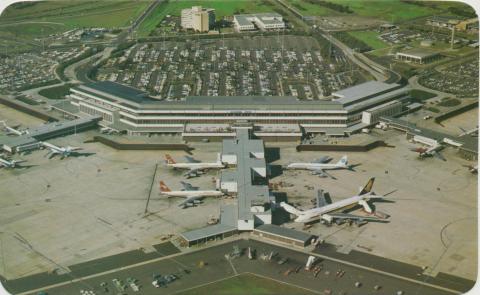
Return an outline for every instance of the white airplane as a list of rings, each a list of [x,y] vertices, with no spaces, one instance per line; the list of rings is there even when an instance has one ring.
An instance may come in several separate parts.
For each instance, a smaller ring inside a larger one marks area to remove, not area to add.
[[[187,198],[179,204],[179,207],[185,208],[195,206],[195,204],[200,204],[202,199],[205,197],[217,197],[226,195],[222,191],[216,190],[198,190],[198,188],[194,187],[190,184],[182,181],[181,183],[185,189],[178,191],[173,191],[162,181],[160,181],[160,192],[161,194],[173,197],[182,197]]]
[[[207,169],[221,169],[227,166],[221,162],[221,155],[222,154],[218,153],[216,162],[204,163],[194,159],[194,158],[187,156],[185,158],[187,162],[183,163],[178,163],[168,154],[165,155],[165,161],[168,167],[172,167],[176,169],[189,169],[184,175],[188,178],[194,177],[204,173]]]
[[[4,167],[7,168],[14,168],[19,167],[16,165],[23,162],[27,162],[24,160],[7,160],[1,157],[0,158],[0,168]]]
[[[478,134],[479,128],[477,125],[476,127],[469,130],[465,129],[461,127],[458,128],[463,132],[458,135],[459,137],[467,135],[469,135],[473,137],[478,137]]]
[[[50,159],[57,155],[60,155],[61,159],[68,157],[73,153],[78,150],[79,150],[83,149],[79,147],[65,146],[67,147],[59,147],[54,145],[47,142],[41,142],[42,145],[50,150],[47,154],[46,156],[49,156],[49,160]]]
[[[335,180],[335,178],[324,170],[347,169],[352,169],[352,165],[348,165],[348,159],[345,154],[338,162],[334,163],[328,163],[333,158],[327,156],[317,159],[312,162],[308,163],[292,163],[286,166],[287,169],[297,169],[310,170],[314,175],[318,175],[322,177],[329,177]]]
[[[9,126],[4,122],[6,121],[0,121],[3,124],[4,128],[4,129],[7,133],[7,135],[15,135],[19,136],[27,134],[29,134],[29,131],[25,129],[26,130],[22,130],[16,129],[19,127],[17,126],[12,126],[14,127]]]
[[[410,148],[410,150],[418,153],[420,158],[431,157],[429,156],[434,156],[444,161],[446,161],[442,154],[439,153],[440,150],[444,148],[443,146],[439,144],[429,146],[419,147]]]
[[[118,133],[118,131],[109,127],[102,127],[100,130],[100,131],[102,134],[106,134],[111,135],[109,134],[114,134]]]
[[[300,210],[284,202],[280,202],[280,206],[290,213],[296,216],[295,222],[303,223],[307,223],[319,220],[329,223],[335,221],[340,223],[347,220],[354,221],[358,224],[360,224],[366,221],[383,221],[387,216],[376,217],[366,216],[360,216],[343,212],[360,204],[367,213],[374,213],[368,202],[370,199],[383,199],[383,196],[373,194],[371,190],[374,182],[374,178],[371,178],[365,186],[359,193],[358,195],[342,200],[330,204],[325,198],[322,191],[320,191],[318,199],[317,208],[310,209],[305,211]]]

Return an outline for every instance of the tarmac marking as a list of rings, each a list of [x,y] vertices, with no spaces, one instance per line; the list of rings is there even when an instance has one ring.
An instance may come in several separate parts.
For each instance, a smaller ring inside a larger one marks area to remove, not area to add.
[[[307,254],[312,255],[328,260],[362,269],[400,279],[408,281],[417,284],[437,289],[455,294],[463,294],[463,292],[428,283],[426,282],[413,279],[399,275],[372,268],[358,264],[343,260],[316,253],[306,251],[303,253]],[[274,243],[267,240],[263,240],[257,239],[253,235],[250,239],[274,245],[280,247],[284,248],[289,249],[288,245],[284,245],[279,243]]]
[[[279,283],[284,284],[295,287],[296,288],[303,289],[312,292],[312,293],[321,294],[321,293],[315,290],[303,287],[304,286],[300,286],[293,284],[289,283],[285,281],[278,280],[270,277],[258,274],[248,272],[244,272],[248,274],[249,274],[263,278],[267,279],[272,280]]]
[[[181,290],[175,291],[177,292],[171,293],[174,294],[183,293],[183,292],[198,288],[212,284],[216,283],[229,279],[239,276],[239,274],[234,274],[236,275],[225,277],[220,279],[205,283],[195,286]]]
[[[238,275],[238,273],[236,269],[231,261],[231,259],[227,259],[227,260],[231,266],[233,271],[234,271],[235,275]]]

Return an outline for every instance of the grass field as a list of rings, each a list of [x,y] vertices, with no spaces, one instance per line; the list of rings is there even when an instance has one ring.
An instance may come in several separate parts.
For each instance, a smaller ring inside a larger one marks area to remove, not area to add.
[[[432,93],[417,89],[412,89],[410,92],[411,96],[416,100],[421,102],[436,96],[436,94]]]
[[[226,16],[230,16],[241,13],[268,12],[273,12],[273,7],[268,2],[261,0],[242,0],[238,1],[232,0],[206,0],[202,1],[188,0],[170,0],[170,1],[160,4],[141,25],[139,29],[139,36],[147,36],[163,19],[167,15],[180,16],[182,9],[191,7],[196,5],[200,5],[206,8],[214,8],[216,17],[218,20]]]
[[[122,0],[100,1],[93,1],[89,0],[85,1],[73,0],[75,1],[47,1],[35,3],[29,3],[23,6],[9,6],[0,17],[0,35],[9,35],[19,39],[30,40],[36,38],[69,30],[74,28],[91,27],[100,27],[113,28],[127,26],[147,8],[151,1],[126,1]]]
[[[39,91],[39,94],[50,99],[56,99],[54,100],[64,99],[66,95],[70,93],[70,88],[76,85],[74,84],[64,84],[64,85],[43,89]]]
[[[253,295],[266,295],[270,294],[274,295],[281,294],[309,295],[314,293],[306,290],[265,278],[260,277],[252,274],[240,274],[240,275],[217,282],[206,285],[186,291],[177,293],[181,295],[207,295],[211,294],[222,295],[242,295],[246,294]]]
[[[374,31],[350,31],[352,32],[348,32],[348,34],[357,39],[362,41],[374,49],[379,49],[387,47],[389,45],[378,39],[378,33]]]
[[[327,0],[330,2],[342,5],[347,6],[354,11],[354,15],[379,18],[389,21],[400,21],[436,14],[449,14],[448,7],[459,7],[465,10],[471,9],[467,5],[460,3],[452,3],[436,1],[434,2],[426,2],[422,5],[418,5],[402,2],[399,0],[366,0],[362,1],[356,0]],[[298,10],[303,14],[307,15],[326,16],[351,15],[346,13],[341,13],[332,9],[316,4],[314,0],[290,0],[289,2]]]

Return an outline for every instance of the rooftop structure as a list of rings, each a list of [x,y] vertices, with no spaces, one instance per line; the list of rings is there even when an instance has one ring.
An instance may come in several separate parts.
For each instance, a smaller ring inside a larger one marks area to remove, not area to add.
[[[285,28],[285,23],[282,16],[277,13],[261,13],[257,14],[239,15],[234,15],[234,26],[237,31],[241,31],[254,30],[258,28],[262,30],[281,29]]]
[[[365,83],[364,83],[345,89],[333,93],[331,94],[335,97],[339,99],[335,100],[340,103],[344,106],[348,106],[368,99],[393,90],[402,87],[398,84],[387,84],[382,82],[374,81],[370,81]]]
[[[220,179],[221,187],[237,194],[238,216],[238,221],[237,226],[239,230],[253,230],[255,224],[271,223],[271,215],[269,206],[270,200],[270,195],[266,181],[267,173],[266,164],[264,156],[264,148],[262,140],[251,138],[251,130],[246,128],[238,128],[236,131],[236,139],[227,139],[223,141],[222,162],[237,166],[235,172],[229,171],[223,171]]]
[[[70,121],[48,123],[34,128],[28,129],[28,134],[12,137],[0,138],[0,147],[11,153],[22,151],[29,147],[34,148],[38,146],[38,141],[42,141],[56,137],[79,132],[96,126],[97,122],[102,119],[98,117],[86,117],[80,118]]]
[[[303,232],[292,229],[279,226],[271,224],[264,224],[256,227],[253,233],[254,235],[280,242],[286,243],[295,246],[304,247],[308,245],[314,237],[313,235]]]

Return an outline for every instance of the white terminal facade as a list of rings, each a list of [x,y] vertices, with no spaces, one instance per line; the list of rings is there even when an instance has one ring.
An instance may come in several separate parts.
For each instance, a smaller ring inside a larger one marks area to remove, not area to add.
[[[202,8],[201,6],[194,6],[191,8],[183,9],[181,12],[181,27],[185,29],[192,29],[199,32],[207,32],[212,29],[215,23],[215,10],[213,9]]]
[[[175,101],[160,100],[149,97],[145,92],[113,82],[99,82],[72,87],[70,96],[72,107],[77,109],[76,116],[89,115],[97,115],[102,117],[100,125],[133,135],[146,135],[172,133],[187,136],[196,136],[203,137],[214,136],[233,137],[235,133],[232,127],[247,123],[255,126],[256,135],[264,139],[269,136],[290,136],[303,133],[322,133],[349,134],[376,123],[381,116],[391,116],[402,112],[410,101],[409,88],[396,84],[387,84],[382,82],[370,81],[333,93],[330,100],[305,101],[290,97],[258,96],[213,97],[197,96],[188,97],[183,100]]]
[[[257,14],[250,14],[234,15],[234,21],[233,19],[234,26],[237,31],[246,31],[258,29],[265,30],[270,30],[281,29],[285,28],[285,23],[282,16],[277,13],[261,13]]]

